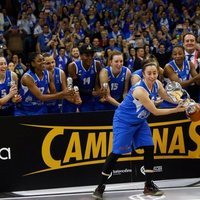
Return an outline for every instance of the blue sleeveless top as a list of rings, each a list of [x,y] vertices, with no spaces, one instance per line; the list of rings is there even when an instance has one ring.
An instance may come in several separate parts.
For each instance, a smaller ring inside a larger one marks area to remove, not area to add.
[[[133,86],[130,89],[126,97],[125,98],[116,110],[115,115],[117,117],[122,121],[123,121],[129,124],[136,124],[141,123],[146,120],[146,119],[150,114],[150,113],[138,100],[134,98],[132,94],[135,89],[139,87],[141,87],[145,89],[149,94],[149,98],[153,100],[157,100],[156,99],[158,92],[159,87],[157,81],[154,83],[152,91],[149,90],[146,84],[143,79],[142,79]]]

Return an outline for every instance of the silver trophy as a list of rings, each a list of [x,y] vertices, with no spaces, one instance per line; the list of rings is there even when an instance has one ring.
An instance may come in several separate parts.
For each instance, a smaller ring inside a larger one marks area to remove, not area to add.
[[[194,100],[190,98],[190,96],[186,90],[182,88],[182,85],[181,87],[180,83],[173,81],[169,81],[166,86],[165,88],[168,95],[172,100],[173,102],[178,104],[180,103],[187,107],[190,102],[194,102]]]
[[[177,82],[173,81],[169,81],[171,82],[168,82],[165,88],[167,93],[174,103],[180,104],[186,108],[186,114],[192,121],[196,121],[200,120],[200,108],[199,104],[194,101],[194,100],[190,98],[190,96],[187,91],[183,89],[181,85]]]
[[[70,77],[68,77],[67,80],[67,86],[69,90],[72,90],[73,88],[73,79]]]

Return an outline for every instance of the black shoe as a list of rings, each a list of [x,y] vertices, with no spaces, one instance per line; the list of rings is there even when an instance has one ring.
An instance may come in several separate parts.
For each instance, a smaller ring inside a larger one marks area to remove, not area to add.
[[[149,184],[145,183],[144,191],[142,192],[146,195],[159,196],[160,196],[164,194],[164,192],[160,190],[159,189],[157,185],[153,183],[153,181]]]
[[[103,193],[105,189],[105,185],[101,185],[103,186],[99,186],[97,187],[92,195],[92,197],[94,197],[96,199],[102,200],[103,198]]]

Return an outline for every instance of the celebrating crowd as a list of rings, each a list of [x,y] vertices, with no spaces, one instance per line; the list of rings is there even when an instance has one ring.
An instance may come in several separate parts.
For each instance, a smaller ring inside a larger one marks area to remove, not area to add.
[[[134,1],[124,0],[118,1],[108,0],[86,1],[72,0],[21,0],[15,1],[15,12],[2,0],[0,14],[0,116],[11,115],[17,116],[26,115],[38,115],[50,113],[82,112],[106,110],[115,110],[121,103],[126,96],[130,88],[143,78],[142,66],[145,61],[153,58],[159,67],[159,78],[164,87],[169,80],[179,82],[183,88],[187,90],[190,95],[196,102],[200,102],[200,77],[199,72],[200,58],[199,47],[200,35],[200,4],[194,0],[183,0],[178,6],[174,1],[166,0],[153,0],[149,1],[141,0]],[[164,107],[175,107],[176,103],[164,101],[157,106]],[[71,84],[78,87],[69,87],[67,79],[72,78]],[[77,101],[77,95],[80,96]]]

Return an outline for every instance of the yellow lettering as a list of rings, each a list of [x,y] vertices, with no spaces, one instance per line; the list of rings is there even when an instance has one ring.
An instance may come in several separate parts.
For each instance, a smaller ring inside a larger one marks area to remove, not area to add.
[[[144,154],[144,149],[139,149],[135,150],[136,153],[139,154]]]
[[[153,129],[153,133],[154,147],[154,153],[158,152],[158,148],[160,149],[160,153],[165,154],[166,154],[167,150],[168,133],[168,128],[164,128],[163,131],[162,138],[161,140],[161,135],[159,131],[159,129]]]
[[[171,143],[171,145],[170,145],[168,153],[174,153],[175,150],[179,150],[179,153],[185,153],[185,146],[184,142],[183,133],[182,127],[176,127]]]
[[[46,165],[50,167],[51,168],[55,168],[60,167],[61,163],[61,160],[57,160],[53,159],[52,155],[51,154],[51,144],[54,138],[59,135],[63,135],[64,133],[64,129],[60,127],[55,127],[57,128],[52,129],[46,136],[44,140],[42,145],[42,149],[41,151],[43,159]]]
[[[70,139],[65,155],[63,162],[65,163],[69,162],[71,158],[76,158],[77,161],[84,159],[82,157],[81,146],[79,132],[73,132]]]
[[[107,155],[111,153],[112,149],[113,136],[113,132],[110,132],[109,137],[108,150],[108,154]]]
[[[101,155],[99,156],[103,157],[106,157],[106,149],[107,145],[106,136],[106,132],[100,132],[99,135],[97,142],[96,139],[96,134],[94,133],[89,133],[88,136],[86,148],[84,159],[90,159],[91,157],[91,150],[92,152],[92,158],[98,158],[98,156],[101,149]]]
[[[188,153],[189,157],[194,158],[200,158],[200,135],[196,132],[197,126],[200,126],[199,121],[197,122],[192,122],[190,125],[189,130],[189,134],[192,141],[196,143],[196,149],[193,151],[189,151]]]

